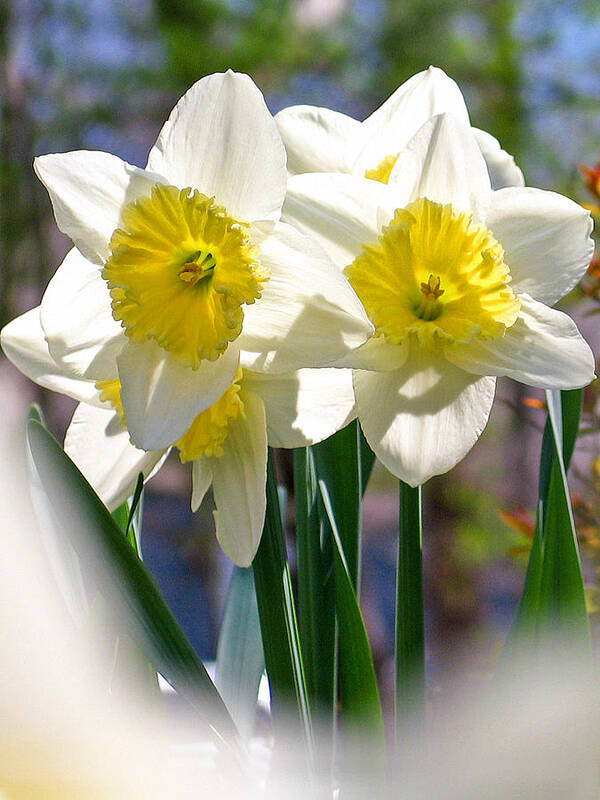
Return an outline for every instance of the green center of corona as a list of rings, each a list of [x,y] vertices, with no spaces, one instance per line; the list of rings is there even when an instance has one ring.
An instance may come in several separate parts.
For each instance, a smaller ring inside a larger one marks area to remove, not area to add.
[[[389,225],[383,229],[378,241],[365,244],[355,261],[344,270],[376,329],[376,334],[393,344],[402,344],[409,335],[414,335],[422,346],[431,347],[437,344],[467,343],[476,338],[498,339],[516,321],[520,305],[509,285],[511,278],[502,247],[485,225],[475,222],[471,214],[459,211],[450,204],[443,206],[426,198],[420,198],[405,208],[397,209]]]
[[[247,225],[228,216],[225,209],[215,204],[214,199],[192,189],[156,184],[150,194],[127,205],[122,212],[122,226],[113,233],[110,243],[110,255],[102,272],[111,293],[113,315],[122,325],[128,337],[137,342],[153,339],[185,366],[198,369],[203,359],[216,360],[241,332],[244,315],[243,307],[259,298],[268,273],[259,263],[257,248],[249,241]]]

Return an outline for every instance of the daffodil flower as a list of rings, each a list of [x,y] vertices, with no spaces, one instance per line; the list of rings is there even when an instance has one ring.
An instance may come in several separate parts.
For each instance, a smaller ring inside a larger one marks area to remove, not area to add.
[[[34,168],[50,194],[58,227],[72,238],[76,248],[68,255],[49,286],[42,303],[40,319],[52,359],[70,376],[93,382],[118,379],[129,433],[138,446],[148,451],[166,448],[183,436],[199,413],[213,405],[233,383],[240,367],[279,374],[328,365],[365,341],[372,329],[355,295],[320,247],[279,219],[286,188],[285,151],[275,124],[258,89],[248,77],[230,72],[205,77],[190,89],[173,110],[149,156],[147,167],[141,170],[107,153],[81,151],[37,157]]]
[[[439,68],[430,68],[413,76],[398,88],[381,106],[362,122],[330,109],[305,105],[288,107],[276,114],[275,119],[288,153],[288,169],[291,175],[314,172],[331,172],[350,173],[386,183],[395,167],[399,155],[419,128],[434,116],[450,112],[465,124],[469,125],[469,115],[461,92],[456,83]],[[473,128],[473,133],[485,159],[493,188],[524,184],[523,175],[511,156],[502,149],[496,139],[487,132]]]
[[[264,522],[267,446],[290,448],[310,445],[327,438],[356,416],[351,370],[337,368],[303,369],[287,374],[257,372],[239,367],[233,382],[216,402],[198,414],[186,432],[175,442],[181,461],[192,463],[192,510],[197,510],[211,484],[216,507],[216,535],[225,553],[239,566],[249,566],[259,544]],[[116,508],[132,494],[139,472],[148,480],[161,468],[170,448],[143,450],[132,444],[122,401],[122,388],[118,379],[92,380],[74,377],[52,358],[41,323],[40,306],[15,319],[2,331],[2,344],[7,355],[22,372],[41,385],[80,400],[65,436],[65,450],[110,509]]]
[[[584,273],[593,252],[590,213],[557,193],[515,186],[492,191],[486,165],[472,132],[465,122],[444,113],[427,122],[401,152],[388,184],[344,174],[305,174],[290,178],[284,218],[318,238],[353,285],[375,327],[375,336],[355,353],[354,362],[362,358],[362,368],[353,373],[359,420],[370,446],[391,472],[413,486],[451,468],[470,450],[486,425],[494,394],[496,376],[505,375],[535,387],[564,389],[585,386],[594,376],[594,357],[568,315],[549,307],[571,290]]]

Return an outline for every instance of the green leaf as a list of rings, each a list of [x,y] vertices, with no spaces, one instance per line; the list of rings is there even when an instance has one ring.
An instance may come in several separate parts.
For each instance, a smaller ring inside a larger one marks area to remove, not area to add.
[[[313,740],[310,707],[306,688],[289,565],[287,556],[272,454],[270,449],[267,467],[265,522],[260,544],[253,562],[253,567],[265,660],[271,693],[271,708],[274,725],[285,734],[289,732],[290,725],[296,725],[304,743],[311,763],[313,752]]]
[[[28,410],[28,419],[34,420],[40,423],[43,427],[47,427],[44,415],[42,410],[38,403],[32,403]]]
[[[375,463],[376,457],[374,453],[371,449],[357,421],[360,449],[361,469],[361,492],[364,497],[370,477]]]
[[[332,532],[335,573],[335,594],[338,631],[340,696],[339,701],[340,717],[340,728],[343,738],[339,767],[342,796],[352,796],[357,778],[363,786],[367,783],[373,796],[383,796],[383,788],[386,782],[386,746],[382,712],[375,669],[368,637],[344,553],[331,502],[325,481],[319,480],[319,489],[323,506]]]
[[[543,561],[539,605],[540,627],[544,633],[559,634],[575,639],[581,646],[590,649],[589,629],[582,572],[563,455],[569,460],[573,451],[578,427],[581,404],[581,391],[571,392],[546,391],[548,412],[553,441],[553,458],[548,487],[546,507],[543,522]]]
[[[299,630],[307,690],[311,706],[323,718],[333,720],[335,701],[335,649],[336,639],[335,616],[335,591],[333,571],[333,554],[329,532],[321,520],[317,483],[313,454],[311,448],[299,448],[294,451],[294,491],[296,515],[296,550],[297,558]]]
[[[582,400],[582,390],[565,391],[548,390],[546,394],[548,414],[542,445],[538,509],[535,535],[529,560],[523,593],[515,621],[507,642],[508,656],[514,653],[519,641],[530,647],[534,639],[543,644],[548,643],[557,635],[566,637],[585,653],[589,653],[590,645],[589,630],[580,558],[566,475],[566,471],[574,450],[578,430]]]
[[[539,616],[539,609],[541,582],[543,563],[543,550],[541,516],[541,502],[536,521],[536,526],[528,563],[523,590],[515,618],[508,635],[502,653],[502,659],[506,666],[516,657],[520,642],[528,645],[535,641]]]
[[[142,511],[143,505],[142,500],[144,484],[144,478],[142,473],[139,473],[136,483],[134,493],[131,498],[123,503],[116,509],[112,513],[113,518],[122,531],[137,555],[140,555],[141,525]]]
[[[211,726],[232,744],[237,740],[237,731],[205,668],[160,594],[146,568],[133,551],[106,507],[58,443],[34,418],[29,421],[27,430],[29,446],[38,475],[59,525],[78,555],[86,575],[93,579],[101,592],[113,602],[119,602],[120,617],[127,625],[128,631],[154,666],[178,692],[189,701]]]
[[[136,554],[140,555],[141,530],[143,511],[143,500],[144,478],[143,474],[139,472],[134,493],[129,504],[129,512],[125,529],[125,536],[133,548]]]
[[[363,451],[360,438],[361,432],[356,420],[326,440],[312,447],[318,479],[325,482],[343,547],[346,560],[354,588],[358,591],[360,575],[361,503],[363,488],[362,472],[363,460]],[[364,455],[365,467],[370,472],[368,468],[369,456],[365,451]]]
[[[242,568],[234,565],[218,642],[216,665],[216,686],[239,730],[244,737],[248,738],[252,733],[259,686],[265,667],[264,657],[260,635],[260,624],[252,568]]]
[[[342,714],[346,721],[357,724],[358,730],[363,732],[365,736],[374,735],[383,738],[383,719],[375,670],[368,637],[344,553],[331,502],[325,481],[319,480],[321,499],[333,534],[335,572],[336,608],[339,629],[341,704]]]
[[[405,726],[407,714],[423,716],[425,705],[424,609],[423,604],[422,557],[421,487],[412,487],[399,480],[399,530],[397,576],[396,621],[396,695],[395,714],[397,732]]]
[[[113,519],[118,526],[124,534],[127,528],[129,517],[129,503],[126,501],[117,508],[112,512]]]

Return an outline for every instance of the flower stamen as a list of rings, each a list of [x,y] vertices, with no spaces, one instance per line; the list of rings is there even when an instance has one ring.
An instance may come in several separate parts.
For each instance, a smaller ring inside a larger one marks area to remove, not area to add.
[[[122,227],[114,230],[110,243],[110,254],[102,273],[110,290],[114,318],[120,321],[128,337],[137,343],[152,339],[185,366],[198,369],[203,359],[215,361],[241,333],[245,307],[260,298],[262,287],[270,275],[258,260],[258,249],[251,240],[247,224],[233,218],[211,198],[194,189],[155,184],[149,196],[140,198],[125,206],[122,212]]]
[[[441,280],[439,276],[434,277],[431,273],[427,283],[421,282],[420,287],[423,297],[415,309],[416,316],[423,320],[430,321],[436,319],[441,314],[442,310],[441,304],[437,302],[439,297],[444,294],[445,290],[440,288]]]
[[[216,263],[215,258],[211,252],[200,250],[189,258],[178,271],[178,276],[185,282],[193,286],[199,281],[212,276]]]
[[[455,342],[467,344],[475,338],[498,339],[517,319],[520,303],[510,288],[511,275],[501,246],[486,226],[473,220],[472,215],[448,205],[442,205],[423,197],[396,211],[389,225],[383,228],[378,241],[364,244],[362,250],[345,272],[363,304],[378,334],[392,344],[401,344],[409,336],[416,336],[421,345],[427,347],[447,346]]]

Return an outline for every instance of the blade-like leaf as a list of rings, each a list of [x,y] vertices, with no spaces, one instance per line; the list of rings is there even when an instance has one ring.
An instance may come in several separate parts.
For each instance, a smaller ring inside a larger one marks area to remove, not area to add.
[[[530,647],[535,638],[560,635],[573,639],[584,651],[589,651],[589,631],[580,559],[566,475],[577,437],[582,401],[582,390],[564,391],[550,390],[546,392],[548,417],[544,433],[540,463],[539,499],[535,535],[529,560],[523,593],[515,621],[507,642],[508,658],[514,653],[518,640]]]
[[[251,735],[256,707],[259,686],[265,667],[263,650],[260,635],[260,624],[252,569],[235,566],[232,575],[219,637],[217,652],[215,684],[241,734],[246,738]]]
[[[397,575],[396,620],[396,702],[395,713],[397,731],[405,726],[407,713],[423,716],[425,705],[424,608],[423,604],[422,557],[421,487],[414,488],[399,480],[399,529]]]
[[[141,527],[143,512],[143,500],[144,478],[143,474],[139,472],[134,493],[129,503],[129,511],[125,531],[125,536],[135,551],[140,556],[141,548],[140,544],[141,540]]]
[[[570,457],[573,451],[578,426],[581,403],[581,393],[571,393],[565,398],[557,391],[546,391],[548,412],[553,438],[553,461],[550,475],[543,529],[544,556],[541,579],[539,608],[540,626],[551,631],[554,636],[557,632],[570,637],[574,636],[586,649],[590,647],[588,621],[581,564],[563,457],[563,453]]]
[[[32,403],[28,410],[28,419],[36,420],[38,422],[43,426],[46,427],[46,423],[43,412],[40,406],[36,403]]]
[[[317,482],[312,448],[298,448],[294,453],[294,489],[296,516],[296,551],[297,557],[299,629],[307,689],[311,705],[324,720],[329,717],[333,722],[335,698],[335,594],[331,540],[327,527],[321,521]]]
[[[35,419],[28,422],[28,442],[40,481],[49,499],[61,529],[77,553],[84,569],[104,594],[114,602],[119,601],[121,618],[127,623],[129,632],[158,670],[180,694],[187,699],[217,732],[234,744],[238,732],[203,665],[160,594],[146,568],[133,551],[106,507],[54,438]]]
[[[264,654],[271,693],[271,707],[274,724],[285,732],[289,730],[289,725],[296,722],[306,747],[308,756],[312,762],[313,743],[310,707],[306,688],[289,565],[287,558],[272,452],[270,450],[267,467],[266,497],[267,503],[264,527],[259,547],[253,562],[253,567]]]
[[[319,483],[321,500],[332,534],[334,554],[336,611],[339,634],[339,678],[340,686],[339,699],[341,743],[341,750],[338,761],[341,796],[356,796],[356,785],[369,786],[370,794],[374,797],[389,796],[385,793],[386,777],[386,746],[381,705],[372,654],[366,630],[344,553],[326,484],[322,479]]]
[[[343,547],[346,560],[354,588],[358,591],[360,576],[361,501],[362,497],[362,450],[360,444],[360,429],[356,420],[326,440],[312,447],[318,479],[325,481]],[[368,453],[363,457],[368,463]]]
[[[371,449],[357,421],[360,451],[361,467],[361,489],[362,495],[364,495],[375,463],[376,457],[374,453]]]

